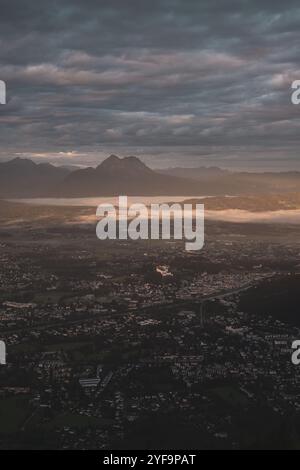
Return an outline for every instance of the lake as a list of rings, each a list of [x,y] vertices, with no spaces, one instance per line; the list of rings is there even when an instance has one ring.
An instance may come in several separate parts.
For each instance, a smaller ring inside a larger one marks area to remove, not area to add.
[[[281,210],[275,211],[253,212],[237,209],[217,210],[205,210],[205,216],[206,220],[211,220],[242,223],[266,223],[295,224],[300,224],[300,209],[294,210]],[[96,207],[100,204],[109,204],[118,205],[118,196],[113,197],[98,197],[76,198],[38,198],[16,199],[10,199],[10,201],[39,205],[57,206],[90,207]],[[191,198],[191,196],[159,196],[153,197],[139,196],[128,197],[128,204],[141,203],[147,205],[175,202],[181,202]],[[215,196],[194,196],[195,199],[201,199]],[[90,215],[82,219],[89,220]]]
[[[10,201],[15,202],[19,202],[38,205],[63,206],[73,206],[96,207],[100,204],[109,204],[118,205],[118,196],[113,197],[96,197],[74,198],[35,198],[13,199],[9,199]],[[187,199],[191,199],[191,196],[156,196],[152,197],[142,196],[133,196],[135,197],[128,196],[128,204],[142,203],[147,205],[154,204],[158,204],[170,202],[181,202]],[[209,196],[193,196],[193,198],[202,199]]]

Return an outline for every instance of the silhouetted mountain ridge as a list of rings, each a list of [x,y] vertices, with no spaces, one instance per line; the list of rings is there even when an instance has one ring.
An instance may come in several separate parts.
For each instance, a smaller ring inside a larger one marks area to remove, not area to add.
[[[54,186],[60,184],[69,172],[66,168],[56,167],[48,163],[41,163],[37,164],[29,159],[23,159],[18,157],[6,162],[0,163],[0,197],[7,198],[30,197],[37,197],[47,195],[52,191]]]
[[[182,168],[176,168],[165,170],[153,170],[143,163],[139,158],[132,156],[121,158],[115,155],[111,155],[96,167],[80,168],[57,167],[48,163],[41,163],[37,164],[28,159],[17,158],[0,164],[0,198],[48,197],[74,197],[117,196],[123,194],[130,196],[151,196],[168,195],[179,196],[242,195],[296,193],[300,191],[300,172],[273,173],[269,172],[261,173],[233,172],[216,167]]]
[[[120,173],[124,171],[128,174],[131,173],[132,175],[145,174],[153,174],[153,170],[148,167],[140,160],[136,156],[131,156],[120,158],[114,155],[112,155],[97,166],[96,171],[103,173],[101,174],[113,175],[115,176]]]
[[[130,196],[146,195],[150,196],[159,195],[174,195],[179,194],[194,195],[198,194],[199,186],[197,182],[158,173],[148,167],[140,160],[136,157],[132,156],[122,158],[112,155],[95,168],[88,168],[73,172],[66,177],[63,182],[57,190],[60,196],[69,197],[106,196],[113,196],[123,194]]]

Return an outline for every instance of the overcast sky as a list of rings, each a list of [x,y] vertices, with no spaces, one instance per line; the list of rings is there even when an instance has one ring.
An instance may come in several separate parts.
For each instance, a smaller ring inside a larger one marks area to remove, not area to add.
[[[56,163],[95,165],[109,154],[137,155],[153,167],[215,165],[237,169],[299,169],[300,106],[291,105],[291,82],[300,78],[300,2],[289,0],[81,0],[0,0],[0,79],[5,80],[8,88],[8,104],[0,107],[0,159],[4,160],[19,155]]]

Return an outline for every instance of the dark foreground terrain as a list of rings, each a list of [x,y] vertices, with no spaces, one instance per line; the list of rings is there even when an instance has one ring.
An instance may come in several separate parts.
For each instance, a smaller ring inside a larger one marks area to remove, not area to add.
[[[300,338],[299,315],[300,231],[297,226],[284,226],[211,223],[207,225],[205,249],[198,253],[187,253],[182,242],[101,242],[96,239],[94,224],[79,223],[77,218],[89,216],[90,210],[80,208],[22,208],[22,217],[8,205],[3,204],[1,213],[0,248],[0,338],[7,344],[7,365],[0,367],[0,448],[101,449],[121,448],[125,449],[300,448],[300,415],[299,368],[291,363],[292,341]]]

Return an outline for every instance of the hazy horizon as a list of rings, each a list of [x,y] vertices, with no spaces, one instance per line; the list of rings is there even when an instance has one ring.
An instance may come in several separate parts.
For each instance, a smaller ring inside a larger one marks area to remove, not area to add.
[[[232,167],[222,164],[207,162],[190,164],[190,165],[178,162],[178,164],[167,166],[152,166],[151,161],[147,164],[147,158],[136,155],[127,154],[121,155],[116,155],[121,159],[133,156],[135,156],[150,168],[155,171],[165,170],[186,169],[208,169],[213,168],[232,172],[269,173],[300,172],[300,165],[295,165],[295,167],[285,168],[256,167]],[[74,169],[95,168],[111,156],[116,154],[107,154],[102,158],[89,164],[81,164],[69,162],[61,162],[50,158],[45,161],[45,159],[40,157],[33,157],[29,154],[21,154],[17,153],[17,154],[8,158],[0,159],[0,163],[7,163],[15,159],[26,160],[30,160],[36,164],[50,163],[52,165],[58,167],[73,167]]]

